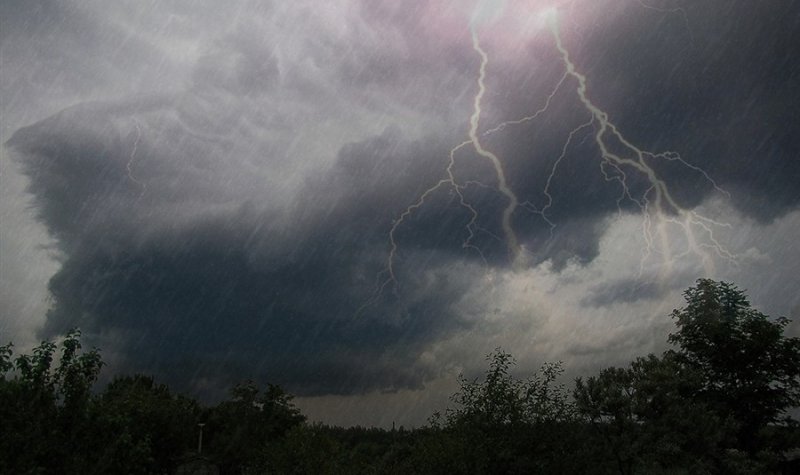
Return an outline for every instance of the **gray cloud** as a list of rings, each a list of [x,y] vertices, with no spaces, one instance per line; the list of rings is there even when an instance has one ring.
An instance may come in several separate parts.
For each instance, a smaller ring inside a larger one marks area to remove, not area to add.
[[[346,10],[271,5],[265,11],[247,2],[233,6],[240,19],[216,23],[215,7],[181,3],[132,16],[115,11],[93,21],[91,3],[72,9],[44,2],[29,12],[35,26],[26,30],[19,14],[10,19],[2,42],[40,39],[29,47],[40,62],[48,46],[72,53],[62,81],[81,98],[78,104],[17,130],[6,144],[27,178],[39,218],[57,242],[63,264],[48,284],[55,303],[41,333],[47,337],[77,324],[94,340],[112,342],[117,369],[156,372],[182,388],[221,387],[240,376],[263,376],[305,396],[420,387],[443,371],[420,355],[457,334],[486,330],[463,311],[463,298],[484,276],[458,273],[464,263],[494,272],[512,272],[499,216],[506,205],[490,163],[467,146],[456,154],[454,172],[477,215],[472,243],[481,253],[463,247],[471,217],[450,186],[439,187],[395,231],[397,283],[375,294],[386,275],[390,228],[404,210],[444,176],[450,149],[466,139],[479,59],[470,46],[467,18],[420,4],[402,9],[390,2],[357,2]],[[791,88],[800,22],[790,3],[762,5],[752,13],[746,2],[687,6],[688,29],[681,15],[596,1],[577,13],[577,21],[596,14],[604,28],[563,27],[577,67],[589,78],[589,93],[633,143],[652,151],[677,150],[729,191],[736,209],[763,224],[786,215],[799,204],[800,140],[793,132],[799,93]],[[531,267],[547,262],[555,273],[594,262],[614,216],[640,213],[639,204],[622,199],[619,182],[604,176],[591,127],[578,132],[550,177],[568,135],[589,118],[576,93],[576,81],[567,79],[541,117],[481,136],[482,143],[502,158],[511,187],[524,204],[513,216],[513,226],[532,255]],[[502,52],[503,38],[486,35],[491,55],[481,131],[536,111],[565,71],[546,32]],[[691,209],[721,195],[701,172],[678,162],[647,159],[682,206]],[[660,300],[673,290],[622,278],[589,287],[581,305],[595,308]],[[642,196],[651,185],[644,174],[625,167],[632,196]],[[19,104],[34,98],[36,85],[18,85],[2,91]],[[585,355],[603,350],[583,341],[570,351]],[[64,45],[41,39],[50,22]],[[22,57],[12,56],[14,78],[25,77]],[[622,333],[638,347],[652,335]],[[109,46],[103,38],[127,33],[130,39]],[[536,212],[546,207],[553,227]]]
[[[263,208],[219,183],[227,171],[207,155],[173,156],[171,148],[153,149],[151,139],[118,129],[130,119],[117,114],[148,112],[117,106],[81,106],[15,133],[8,145],[19,154],[37,200],[41,218],[58,239],[67,260],[49,283],[56,306],[48,317],[45,334],[54,334],[78,324],[90,335],[110,332],[125,335],[116,351],[128,353],[128,367],[164,372],[176,381],[187,375],[185,364],[195,364],[214,374],[242,374],[244,366],[263,373],[302,394],[419,386],[431,369],[414,366],[415,349],[463,323],[447,310],[448,302],[465,290],[464,283],[455,283],[444,274],[419,284],[413,272],[403,272],[403,283],[412,299],[383,296],[360,315],[357,309],[373,297],[375,277],[384,267],[390,216],[383,207],[409,200],[418,191],[405,185],[420,178],[427,162],[421,152],[437,148],[433,143],[409,144],[393,133],[345,148],[326,180],[310,178],[300,191],[297,205],[287,209]],[[391,150],[377,155],[377,166],[391,175],[373,175],[368,166],[377,150]],[[179,153],[193,150],[188,140]],[[129,166],[136,165],[135,177],[128,173]],[[138,155],[130,159],[138,140]],[[409,267],[420,266],[410,258]]]
[[[590,290],[591,294],[583,298],[581,303],[586,306],[605,307],[615,303],[625,303],[636,302],[642,300],[652,300],[664,296],[671,289],[664,285],[656,282],[639,279],[625,279],[618,281],[599,285]]]

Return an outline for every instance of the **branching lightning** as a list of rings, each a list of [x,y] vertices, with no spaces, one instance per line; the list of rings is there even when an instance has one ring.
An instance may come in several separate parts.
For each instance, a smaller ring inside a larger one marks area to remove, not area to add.
[[[399,228],[439,189],[449,189],[458,197],[459,203],[471,216],[465,227],[467,235],[461,247],[475,252],[486,262],[480,249],[473,243],[479,212],[465,197],[464,191],[469,185],[493,188],[504,196],[507,202],[501,216],[503,238],[515,267],[525,266],[527,252],[512,226],[512,217],[518,207],[539,216],[550,228],[550,240],[557,225],[548,214],[554,203],[552,188],[556,174],[575,138],[585,131],[592,130],[591,136],[600,153],[599,171],[606,180],[620,185],[617,208],[621,216],[624,201],[632,202],[641,211],[644,248],[640,262],[640,275],[649,257],[660,253],[664,273],[668,273],[677,258],[692,254],[701,259],[706,273],[711,275],[715,272],[713,255],[735,262],[736,257],[719,242],[714,233],[715,228],[730,226],[680,206],[648,160],[659,160],[675,162],[702,175],[718,193],[730,197],[704,170],[686,161],[675,151],[655,153],[641,149],[628,140],[609,118],[608,114],[594,103],[587,94],[587,79],[574,64],[560,34],[557,9],[549,8],[540,13],[540,18],[551,32],[565,71],[546,97],[542,106],[529,116],[503,122],[479,134],[489,57],[481,45],[474,23],[470,25],[472,48],[480,59],[477,77],[477,87],[469,120],[468,139],[451,149],[444,177],[421,194],[416,201],[406,208],[393,223],[389,232],[389,253],[385,269],[378,276],[375,295],[361,309],[373,303],[390,286],[396,293],[398,282],[395,270],[399,247],[396,236]],[[571,80],[577,83],[575,90],[578,100],[589,116],[587,120],[571,130],[551,168],[543,190],[545,201],[541,208],[528,201],[521,202],[508,184],[506,172],[499,157],[485,148],[480,139],[510,127],[534,121],[548,110],[557,93]],[[493,166],[496,187],[472,180],[461,183],[455,177],[456,153],[468,147]],[[673,256],[667,225],[677,226],[685,237],[688,249]],[[642,174],[650,185],[639,195],[634,194],[629,183],[629,173]],[[681,14],[688,25],[685,11],[679,8],[666,10],[653,7],[640,1],[643,7],[660,11]]]
[[[360,314],[364,309],[373,304],[388,287],[392,286],[396,293],[398,281],[395,272],[395,268],[398,246],[395,235],[401,224],[423,205],[428,197],[439,189],[449,188],[459,197],[459,204],[469,212],[471,217],[466,226],[468,236],[462,244],[462,248],[474,250],[485,261],[481,250],[471,242],[475,235],[475,223],[478,217],[478,211],[467,202],[462,191],[473,182],[459,183],[455,178],[453,169],[455,165],[455,154],[461,149],[471,144],[471,141],[465,141],[450,150],[448,166],[446,168],[446,177],[441,179],[435,184],[422,193],[416,201],[405,209],[393,223],[389,233],[390,248],[386,268],[378,276],[377,290],[374,295],[357,310],[356,315]]]
[[[481,56],[478,81],[479,90],[474,99],[472,116],[470,118],[469,141],[479,155],[489,160],[493,165],[498,182],[498,190],[508,199],[508,203],[502,214],[502,226],[513,261],[518,264],[522,250],[515,232],[511,224],[511,218],[519,203],[518,198],[508,185],[504,169],[501,162],[497,156],[483,147],[478,137],[478,130],[481,114],[481,101],[486,91],[485,83],[486,69],[488,62],[488,56],[481,47],[476,30],[473,26],[471,32],[473,49]]]
[[[468,235],[462,244],[463,248],[475,251],[483,260],[483,255],[480,249],[472,243],[475,235],[478,212],[465,198],[463,192],[466,187],[471,185],[488,186],[483,183],[474,181],[459,183],[455,177],[454,172],[456,152],[470,145],[476,153],[490,162],[495,170],[497,182],[497,190],[507,198],[508,203],[502,213],[501,222],[505,240],[514,263],[519,263],[523,251],[511,223],[512,216],[519,204],[519,200],[508,185],[504,169],[500,160],[496,155],[482,147],[478,134],[482,111],[481,104],[486,91],[485,78],[489,57],[482,48],[474,25],[471,29],[472,47],[481,59],[477,80],[478,90],[473,100],[473,111],[469,120],[468,139],[450,150],[448,164],[446,168],[446,176],[422,193],[418,199],[403,211],[393,224],[389,233],[390,250],[384,274],[387,278],[379,285],[377,294],[381,293],[389,286],[397,286],[395,268],[398,246],[396,239],[396,232],[406,219],[422,206],[431,194],[444,187],[450,188],[458,197],[460,205],[470,213],[470,219],[466,226]]]
[[[576,91],[579,99],[597,125],[594,137],[601,154],[601,171],[608,181],[617,181],[623,190],[617,205],[626,198],[640,207],[643,217],[643,234],[646,247],[640,265],[640,273],[646,260],[655,250],[653,225],[661,243],[660,247],[666,271],[675,263],[665,225],[671,223],[680,226],[687,240],[689,249],[680,256],[693,253],[702,259],[705,271],[709,275],[715,274],[714,261],[708,250],[723,258],[735,261],[735,256],[718,242],[712,228],[725,225],[680,206],[673,197],[667,185],[647,162],[646,158],[676,161],[691,169],[700,173],[722,194],[729,195],[716,184],[705,171],[687,162],[677,152],[654,153],[640,149],[623,136],[609,119],[607,113],[594,104],[587,95],[587,78],[578,71],[562,41],[556,16],[552,16],[547,22],[568,75],[576,80],[578,84]],[[624,170],[625,165],[645,175],[650,185],[639,200],[631,194]],[[610,150],[607,140],[609,136],[619,142],[631,157],[625,157]],[[706,236],[707,243],[698,242],[697,229]],[[617,173],[609,174],[608,167]]]
[[[547,111],[553,98],[561,87],[564,82],[568,78],[568,74],[565,72],[552,91],[548,94],[544,105],[533,114],[519,119],[504,122],[484,132],[483,135],[490,135],[500,131],[511,125],[517,125],[537,119],[542,114]]]
[[[553,204],[553,198],[550,192],[552,181],[560,164],[565,157],[568,149],[576,135],[582,130],[591,126],[594,121],[594,117],[587,122],[572,130],[569,135],[563,146],[560,154],[555,161],[548,176],[543,193],[546,198],[546,203],[541,209],[537,209],[533,204],[527,201],[523,203],[524,207],[534,213],[540,215],[543,220],[547,223],[550,228],[550,236],[548,241],[553,239],[556,225],[548,216],[547,212]],[[516,123],[519,121],[514,121],[510,123]]]

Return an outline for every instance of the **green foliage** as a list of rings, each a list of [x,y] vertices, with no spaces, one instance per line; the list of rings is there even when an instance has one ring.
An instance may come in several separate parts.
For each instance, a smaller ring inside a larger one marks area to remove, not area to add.
[[[232,399],[221,403],[208,411],[206,428],[208,453],[220,461],[223,472],[239,472],[260,465],[265,446],[275,443],[281,439],[287,431],[303,422],[305,418],[292,403],[293,397],[278,386],[269,384],[263,393],[253,381],[246,381],[235,386],[231,391]]]
[[[93,350],[79,355],[81,347],[79,330],[73,328],[67,335],[62,344],[62,352],[59,365],[55,371],[54,382],[58,389],[59,396],[65,408],[69,409],[73,407],[80,408],[84,407],[88,401],[91,388],[97,379],[100,370],[103,364],[98,350]]]
[[[311,425],[301,424],[291,428],[279,443],[268,444],[265,448],[258,467],[265,473],[298,474],[334,474],[347,473],[344,457],[344,449],[339,441],[332,435],[330,430],[320,425]],[[351,467],[350,473],[357,473]]]
[[[511,355],[498,349],[487,357],[489,366],[483,379],[471,381],[461,378],[460,390],[451,398],[457,407],[449,409],[442,418],[433,418],[432,425],[434,431],[426,436],[426,446],[418,449],[416,463],[422,473],[562,473],[578,470],[574,465],[579,460],[563,456],[568,451],[574,452],[580,432],[574,428],[574,411],[565,386],[556,383],[562,372],[560,364],[546,364],[529,379],[518,379],[510,373],[515,363]]]
[[[197,424],[200,418],[200,408],[196,401],[171,393],[166,385],[156,383],[152,377],[140,375],[116,377],[95,400],[93,407],[94,429],[97,438],[95,470],[100,473],[170,473],[174,471],[178,456],[193,450],[196,446]]]
[[[12,349],[13,345],[12,343],[7,343],[9,344],[0,346],[0,380],[4,381],[6,378],[6,373],[13,368],[13,362],[11,361],[11,357],[13,353]]]
[[[410,472],[409,458],[411,454],[411,434],[404,431],[387,431],[382,429],[355,427],[348,428],[330,427],[319,424],[302,424],[291,428],[279,442],[267,445],[260,468],[266,473],[304,474],[309,473],[333,474],[406,474]]]
[[[246,381],[232,388],[230,399],[206,408],[143,375],[116,377],[100,394],[91,391],[103,363],[97,350],[82,352],[78,330],[70,331],[60,343],[43,342],[30,353],[14,357],[12,344],[0,346],[0,474],[175,473],[181,461],[209,461],[226,473],[470,474],[605,473],[638,474],[757,474],[791,470],[781,463],[781,454],[800,444],[800,431],[788,411],[800,403],[800,339],[783,336],[788,319],[772,319],[753,309],[742,291],[728,283],[702,280],[685,292],[686,306],[671,313],[678,328],[668,339],[676,348],[661,354],[637,358],[626,366],[605,368],[592,377],[577,379],[571,396],[560,380],[561,364],[547,363],[527,379],[514,376],[514,357],[499,349],[487,356],[488,368],[482,378],[459,380],[460,388],[452,397],[453,407],[432,417],[428,426],[411,431],[353,427],[347,429],[307,423],[283,388]],[[203,423],[203,457],[196,457],[198,423]]]
[[[703,279],[685,292],[687,306],[672,312],[679,330],[669,336],[669,341],[678,346],[678,350],[665,352],[662,357],[638,358],[626,368],[608,368],[585,380],[577,379],[574,395],[578,412],[594,426],[621,474],[676,470],[687,470],[693,473],[764,473],[777,465],[781,452],[792,446],[789,435],[795,423],[787,416],[787,410],[798,404],[798,389],[800,373],[800,340],[782,336],[787,319],[773,320],[752,308],[743,292],[730,284]]]
[[[489,367],[483,381],[468,381],[462,377],[460,381],[460,389],[451,399],[458,406],[448,411],[446,417],[449,426],[467,422],[487,426],[510,426],[522,424],[535,424],[567,420],[573,415],[568,393],[563,385],[556,384],[556,380],[564,372],[560,363],[545,363],[534,376],[526,380],[515,379],[509,372],[515,364],[512,356],[498,348],[494,353],[487,356]]]
[[[751,307],[746,295],[731,284],[701,278],[696,285],[685,292],[686,307],[672,312],[679,330],[669,336],[669,341],[679,346],[677,356],[681,362],[699,374],[701,384],[693,396],[715,407],[719,413],[732,415],[738,427],[736,448],[752,455],[764,450],[780,450],[779,442],[765,433],[768,425],[792,423],[786,411],[800,404],[800,338],[784,337],[784,329],[789,322],[786,318],[772,319]]]
[[[68,332],[61,344],[61,352],[57,367],[52,368],[58,345],[53,342],[44,341],[29,354],[20,355],[12,361],[11,343],[0,348],[0,367],[4,375],[0,379],[0,417],[3,422],[3,435],[0,439],[0,473],[79,473],[83,468],[83,460],[80,454],[84,454],[89,444],[88,432],[90,391],[103,365],[98,350],[81,353],[80,333],[77,329]]]
[[[720,446],[725,437],[727,421],[721,420],[703,404],[692,399],[691,395],[700,382],[695,372],[680,365],[672,355],[668,354],[661,358],[652,355],[636,359],[626,368],[606,368],[596,376],[576,380],[574,396],[577,409],[594,427],[612,463],[620,473],[629,474],[646,467],[649,472],[690,467],[694,473],[705,473],[721,451]]]

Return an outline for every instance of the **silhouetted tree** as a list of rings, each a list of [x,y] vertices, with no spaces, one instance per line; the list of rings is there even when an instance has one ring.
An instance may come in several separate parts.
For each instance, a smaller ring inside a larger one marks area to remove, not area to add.
[[[181,455],[195,449],[200,410],[197,402],[183,396],[172,394],[166,385],[156,383],[152,377],[140,375],[115,378],[96,399],[92,411],[96,445],[94,458],[96,473],[169,473],[173,472]]]
[[[259,466],[267,445],[278,443],[288,430],[304,422],[305,418],[291,401],[294,398],[277,385],[268,384],[263,393],[253,381],[246,381],[235,386],[231,391],[232,400],[224,401],[208,411],[206,431],[209,451],[220,463],[223,471],[237,473]]]
[[[694,396],[700,400],[714,406],[720,414],[732,416],[738,427],[736,433],[737,442],[736,447],[754,456],[762,450],[775,451],[783,449],[778,438],[774,437],[773,426],[787,426],[795,424],[786,411],[800,404],[800,338],[784,337],[784,329],[789,322],[786,318],[773,319],[752,308],[745,294],[732,284],[702,279],[684,293],[687,306],[672,312],[679,330],[669,336],[669,341],[679,346],[677,357],[681,363],[694,370],[700,375],[700,386]]]
[[[0,439],[0,473],[80,473],[85,471],[86,455],[90,443],[89,406],[92,386],[96,380],[103,363],[97,349],[81,353],[80,331],[75,329],[68,332],[61,344],[61,353],[57,367],[52,367],[58,344],[46,341],[35,347],[30,355],[22,354],[12,361],[11,343],[0,348],[0,368],[4,372],[0,382],[0,419],[3,425],[3,433]]]
[[[489,367],[483,379],[471,381],[461,378],[459,390],[451,398],[456,405],[442,416],[432,418],[433,432],[426,437],[428,447],[420,448],[417,455],[425,460],[419,466],[422,473],[566,473],[578,470],[572,466],[578,459],[566,455],[577,451],[574,411],[565,387],[557,383],[557,378],[563,372],[559,363],[547,363],[529,379],[518,379],[511,374],[511,369],[515,363],[511,355],[499,349],[487,356]]]
[[[665,352],[660,358],[653,355],[637,359],[626,368],[606,368],[598,376],[577,380],[574,395],[578,412],[593,424],[616,463],[619,473],[628,474],[643,470],[687,470],[698,473],[763,473],[776,467],[783,451],[791,445],[790,429],[797,427],[786,411],[800,402],[800,339],[785,337],[782,332],[789,321],[783,318],[773,320],[752,308],[743,292],[731,284],[703,279],[685,292],[686,306],[671,313],[679,329],[668,337],[679,348]]]
[[[617,471],[623,475],[644,471],[653,473],[659,470],[688,469],[693,473],[705,473],[718,465],[723,453],[730,421],[721,418],[703,403],[692,398],[700,383],[699,374],[678,363],[672,354],[660,358],[653,355],[638,358],[625,368],[609,368],[601,370],[597,376],[577,379],[574,394],[577,409],[594,427],[604,448],[603,452],[610,456]]]

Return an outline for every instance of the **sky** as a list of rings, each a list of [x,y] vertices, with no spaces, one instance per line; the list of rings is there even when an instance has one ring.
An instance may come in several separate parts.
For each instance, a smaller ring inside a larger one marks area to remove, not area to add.
[[[78,326],[85,346],[101,348],[105,376],[136,372],[151,374],[175,389],[210,401],[222,399],[232,384],[247,378],[284,385],[310,419],[345,425],[418,425],[446,406],[460,375],[473,379],[486,368],[485,356],[498,347],[513,354],[522,378],[546,362],[563,361],[565,382],[667,347],[671,310],[682,306],[682,292],[703,277],[734,282],[764,314],[800,319],[800,112],[800,2],[789,0],[747,1],[613,0],[273,1],[5,0],[0,3],[0,337],[23,351]],[[800,336],[800,321],[786,331]]]

